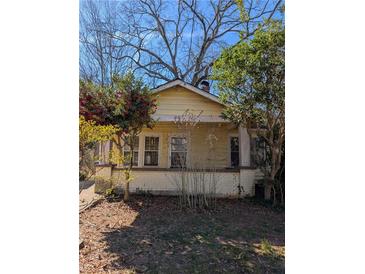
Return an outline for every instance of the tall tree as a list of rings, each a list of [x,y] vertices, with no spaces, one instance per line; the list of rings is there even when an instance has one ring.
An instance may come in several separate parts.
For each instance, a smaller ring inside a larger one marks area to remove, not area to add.
[[[129,184],[132,179],[131,172],[133,165],[133,158],[135,146],[135,140],[144,127],[152,128],[155,125],[152,116],[156,109],[156,101],[151,96],[151,94],[147,86],[145,86],[142,80],[136,78],[131,72],[122,77],[114,77],[115,99],[114,110],[109,119],[109,123],[119,128],[117,135],[117,139],[115,143],[122,154],[123,146],[128,146],[130,150],[127,166],[128,166],[125,172],[125,185],[124,200],[129,201]]]
[[[218,80],[218,87],[221,92],[220,95],[221,100],[229,105],[222,114],[228,119],[238,124],[244,125],[249,128],[258,127],[257,134],[264,139],[269,148],[270,164],[263,169],[264,173],[269,178],[265,193],[266,199],[270,199],[272,187],[281,164],[282,154],[285,134],[285,31],[282,22],[275,21],[257,31],[251,41],[244,41],[224,51],[220,57],[214,65],[213,74],[213,79]]]
[[[112,17],[116,24],[111,28],[104,22],[108,22],[106,15],[99,14],[103,23],[93,24],[91,28],[82,28],[80,37],[86,36],[92,31],[92,37],[106,37],[115,43],[114,49],[121,50],[118,55],[112,54],[114,62],[121,62],[128,65],[152,85],[178,78],[197,86],[203,79],[207,79],[211,72],[211,68],[221,49],[237,42],[240,32],[243,38],[250,38],[258,28],[259,23],[263,23],[266,19],[281,15],[278,11],[282,0],[211,0],[207,1],[187,0],[135,0],[114,2]],[[98,47],[99,43],[88,51],[99,60]],[[86,48],[89,42],[84,38],[80,42]],[[81,22],[86,26],[90,19]],[[82,6],[81,13],[87,13]],[[85,71],[87,71],[89,63],[86,63]]]
[[[80,2],[80,30],[79,34],[80,48],[80,57],[79,61],[80,77],[85,80],[92,81],[103,86],[112,84],[112,77],[116,74],[124,74],[130,68],[125,57],[127,48],[123,47],[123,43],[119,40],[113,38],[111,34],[118,34],[118,29],[122,27],[116,10],[117,2],[111,1],[100,1],[88,0]]]
[[[123,155],[123,147],[128,146],[130,150],[129,157],[122,160],[128,166],[125,170],[125,184],[124,201],[129,200],[129,185],[132,179],[131,175],[135,145],[134,141],[144,127],[152,128],[155,122],[152,116],[156,109],[156,100],[152,98],[151,94],[148,88],[142,80],[136,78],[133,74],[129,72],[123,76],[113,76],[113,86],[104,87],[88,82],[80,81],[80,114],[84,116],[87,120],[95,121],[95,125],[108,125],[113,127],[116,138],[111,138],[113,142],[119,150],[119,155]]]

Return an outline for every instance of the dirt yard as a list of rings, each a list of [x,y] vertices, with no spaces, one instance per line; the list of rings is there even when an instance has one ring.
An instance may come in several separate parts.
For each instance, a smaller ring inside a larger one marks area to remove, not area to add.
[[[176,199],[169,197],[133,197],[132,201],[127,204],[120,202],[109,202],[105,201],[85,211],[80,214],[80,237],[84,242],[84,246],[80,251],[80,273],[218,273],[284,273],[285,247],[284,238],[284,213],[273,210],[250,202],[238,200],[220,200],[215,211],[179,210]]]

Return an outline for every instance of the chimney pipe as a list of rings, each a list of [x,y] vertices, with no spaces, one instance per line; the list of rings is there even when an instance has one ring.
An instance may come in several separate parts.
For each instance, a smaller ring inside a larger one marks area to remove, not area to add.
[[[203,80],[200,84],[202,90],[203,90],[209,93],[210,91],[210,86],[208,81]]]

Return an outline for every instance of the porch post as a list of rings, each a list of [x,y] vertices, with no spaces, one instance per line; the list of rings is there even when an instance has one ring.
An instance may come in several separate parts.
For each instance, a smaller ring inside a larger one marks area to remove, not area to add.
[[[250,138],[246,128],[239,126],[238,130],[239,132],[239,152],[240,166],[243,167],[249,167],[251,166],[250,159]],[[240,171],[240,184],[243,188],[244,194],[246,196],[254,196],[255,194],[254,189],[256,188],[254,187],[255,181],[255,170],[250,168],[241,168]]]
[[[250,139],[249,135],[247,131],[247,128],[244,128],[241,126],[240,125],[238,129],[239,133],[239,152],[240,166],[247,167],[251,166],[250,165]]]

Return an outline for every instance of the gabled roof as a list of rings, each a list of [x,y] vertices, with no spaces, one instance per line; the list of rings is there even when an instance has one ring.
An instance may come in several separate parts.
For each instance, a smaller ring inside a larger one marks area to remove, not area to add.
[[[214,95],[185,82],[179,79],[178,79],[171,81],[159,86],[152,90],[152,94],[156,94],[163,91],[175,86],[180,86],[185,88],[204,97],[222,105],[224,105],[219,101],[218,97]]]

